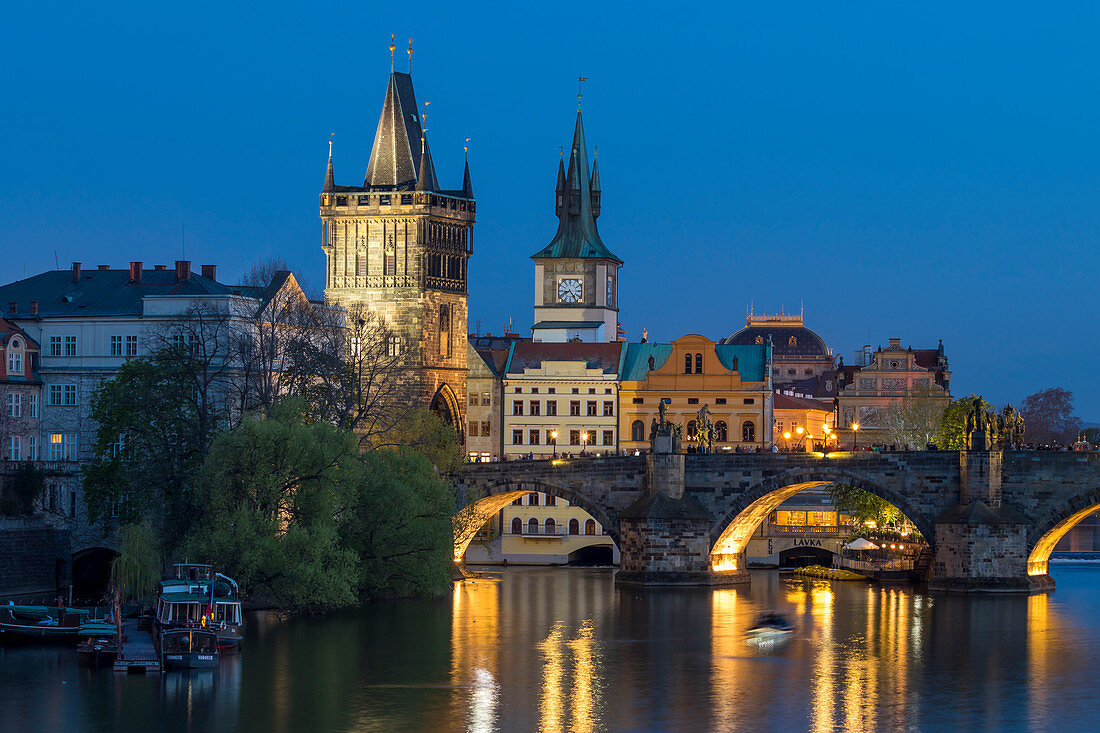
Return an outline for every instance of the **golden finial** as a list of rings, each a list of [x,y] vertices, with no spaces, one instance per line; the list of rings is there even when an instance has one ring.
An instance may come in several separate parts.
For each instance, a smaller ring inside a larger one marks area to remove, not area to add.
[[[468,161],[468,154],[470,138],[466,137],[464,141],[464,156]]]
[[[408,47],[407,51],[408,57],[408,72],[411,76],[411,68],[413,52],[413,39],[410,37],[408,40]]]
[[[583,83],[588,78],[578,75],[578,94],[577,92],[578,110],[582,109],[581,108],[582,92],[582,87]]]
[[[560,158],[563,158],[564,156],[564,150],[563,146],[559,146],[559,154]]]
[[[394,41],[395,41],[395,34],[391,32],[391,43],[389,47],[390,52],[391,56],[391,74],[394,69],[394,55],[396,48]]]
[[[329,147],[329,156],[331,159],[332,155],[333,139],[335,133],[331,131],[330,136],[330,140],[328,141]]]
[[[426,135],[427,129],[427,114],[430,101],[424,101],[424,111],[421,115],[422,125],[422,136]]]
[[[598,157],[598,146],[594,146],[594,159]]]

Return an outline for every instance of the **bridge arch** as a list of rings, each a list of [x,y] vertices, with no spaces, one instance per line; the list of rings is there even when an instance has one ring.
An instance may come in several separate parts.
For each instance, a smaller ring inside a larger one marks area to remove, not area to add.
[[[741,493],[727,512],[716,520],[710,530],[712,567],[716,570],[744,570],[740,560],[753,533],[763,520],[784,501],[805,490],[835,483],[849,484],[888,501],[916,526],[930,547],[934,542],[934,525],[932,520],[914,507],[900,490],[871,481],[856,473],[833,467],[794,468],[761,482]]]
[[[110,580],[110,568],[112,560],[120,554],[114,548],[99,546],[85,547],[71,555],[71,575],[74,588],[83,593],[87,593],[106,590]]]
[[[1027,571],[1029,576],[1047,575],[1049,570],[1049,559],[1057,544],[1069,531],[1086,517],[1100,509],[1100,486],[1088,490],[1059,505],[1047,514],[1044,519],[1036,522],[1035,528],[1029,537],[1029,544],[1032,542],[1027,560]]]
[[[461,563],[469,544],[487,521],[502,509],[523,496],[538,492],[564,499],[586,511],[603,526],[616,545],[620,544],[618,520],[610,517],[604,509],[579,492],[557,484],[538,479],[502,480],[484,487],[486,495],[463,508],[455,517],[453,557],[456,563]]]

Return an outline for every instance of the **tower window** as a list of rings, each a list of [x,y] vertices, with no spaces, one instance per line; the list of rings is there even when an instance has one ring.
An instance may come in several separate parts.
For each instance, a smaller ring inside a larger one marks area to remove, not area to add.
[[[413,198],[412,194],[401,194],[401,205],[411,205],[413,202]]]
[[[370,195],[359,195],[358,198],[358,204],[361,206],[365,206],[370,204]]]
[[[336,206],[341,207],[346,207],[348,202],[347,196],[336,196]]]
[[[391,196],[387,194],[379,195],[379,205],[390,205],[391,201]]]
[[[356,276],[365,276],[367,273],[367,257],[365,253],[357,254],[356,261]]]
[[[385,267],[384,275],[388,275],[391,276],[396,275],[396,254],[393,252],[387,252],[385,255],[384,267]]]

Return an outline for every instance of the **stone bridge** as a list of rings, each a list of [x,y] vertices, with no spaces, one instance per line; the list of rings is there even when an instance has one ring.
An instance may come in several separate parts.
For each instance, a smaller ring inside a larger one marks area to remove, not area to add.
[[[755,528],[780,503],[806,488],[842,482],[867,490],[897,506],[923,534],[935,554],[930,586],[941,589],[1027,591],[1053,589],[1046,564],[1057,541],[1074,525],[1100,506],[1100,453],[1027,451],[909,452],[809,454],[723,454],[701,455],[652,454],[645,456],[479,464],[466,466],[459,477],[459,488],[480,499],[466,508],[455,542],[455,557],[458,562],[482,522],[519,497],[536,490],[565,499],[587,510],[603,524],[622,552],[619,582],[672,583],[732,583],[748,581],[744,551]]]

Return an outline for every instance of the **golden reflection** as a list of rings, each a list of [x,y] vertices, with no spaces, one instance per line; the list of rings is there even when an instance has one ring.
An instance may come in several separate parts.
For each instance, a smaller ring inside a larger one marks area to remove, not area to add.
[[[492,730],[496,728],[499,708],[499,688],[496,680],[499,679],[500,581],[488,578],[456,582],[452,595],[451,682],[456,688],[469,687],[471,691],[467,701],[466,718],[469,730]]]
[[[600,692],[603,682],[602,662],[598,650],[593,622],[587,618],[581,624],[574,637],[570,640],[564,622],[557,622],[543,641],[536,645],[543,658],[542,683],[539,704],[540,731],[594,731],[601,728],[600,713]],[[567,692],[571,674],[571,686]]]
[[[737,696],[733,693],[742,683],[738,678],[737,669],[739,662],[738,657],[743,654],[743,641],[741,635],[744,624],[737,624],[738,589],[716,589],[711,592],[711,630],[712,688],[711,703],[713,710],[713,724],[717,726],[730,726],[739,719]]]
[[[595,646],[594,629],[591,620],[584,620],[576,637],[567,643],[574,657],[574,678],[570,710],[573,724],[571,730],[583,733],[596,730],[598,726],[598,702],[599,662]]]
[[[1057,704],[1050,694],[1052,690],[1059,690],[1057,679],[1062,670],[1071,666],[1071,661],[1058,654],[1061,648],[1059,631],[1049,594],[1030,595],[1027,601],[1027,645],[1028,657],[1027,664],[1031,682],[1028,686],[1031,729],[1040,730],[1050,726],[1044,714]]]
[[[563,686],[563,679],[565,675],[564,632],[564,624],[559,622],[554,625],[546,639],[538,644],[538,648],[543,658],[543,681],[539,704],[539,713],[542,730],[554,731],[563,729],[563,718],[565,711],[565,696]]]

